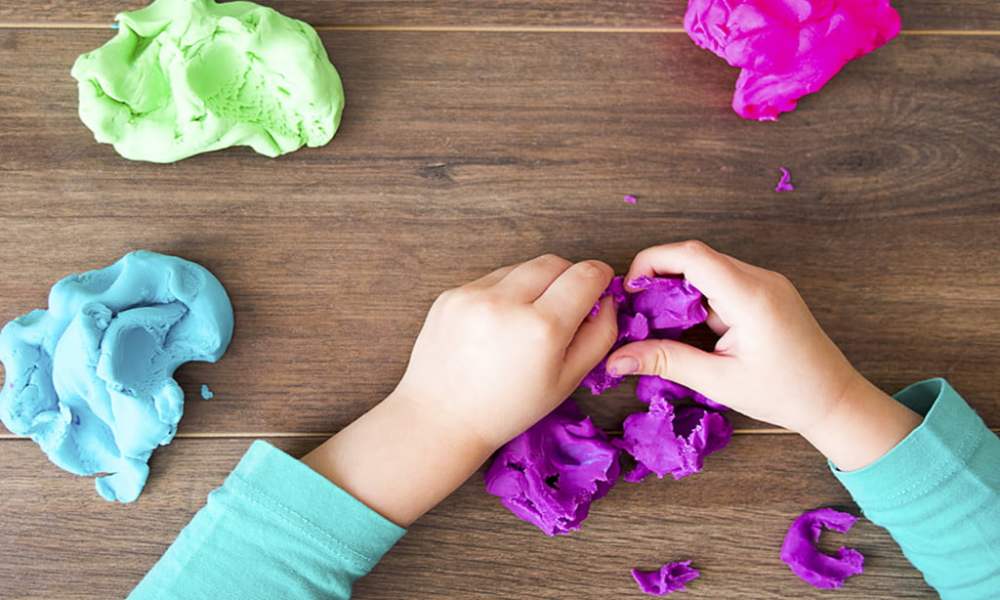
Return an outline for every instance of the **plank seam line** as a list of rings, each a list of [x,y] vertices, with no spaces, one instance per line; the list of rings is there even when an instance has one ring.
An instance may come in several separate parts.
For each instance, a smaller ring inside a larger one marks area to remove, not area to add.
[[[371,31],[394,32],[453,32],[484,33],[618,33],[641,34],[680,34],[685,33],[682,27],[617,27],[595,26],[538,26],[468,25],[446,26],[424,25],[317,25],[313,27],[319,31]],[[0,22],[0,29],[57,30],[111,30],[110,23],[83,23],[61,22],[44,23],[26,22]],[[902,30],[900,35],[925,36],[955,36],[959,37],[1000,36],[1000,30],[920,29],[915,30]]]
[[[269,438],[273,439],[322,438],[330,438],[334,433],[328,432],[233,432],[231,433],[178,433],[174,439],[256,439]],[[797,435],[793,432],[779,428],[755,428],[751,429],[734,429],[734,435]],[[0,441],[29,441],[28,437],[4,433],[0,435]],[[605,432],[614,435],[620,435],[622,431],[612,430],[605,430]],[[1000,428],[989,428],[992,433],[1000,434]]]

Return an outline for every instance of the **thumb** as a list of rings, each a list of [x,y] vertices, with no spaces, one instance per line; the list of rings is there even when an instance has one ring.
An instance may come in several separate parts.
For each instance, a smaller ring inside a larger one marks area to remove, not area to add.
[[[726,367],[727,358],[704,351],[682,342],[669,340],[648,340],[629,344],[613,352],[608,361],[608,372],[616,376],[631,375],[654,375],[679,383],[711,397],[718,386],[722,369]]]

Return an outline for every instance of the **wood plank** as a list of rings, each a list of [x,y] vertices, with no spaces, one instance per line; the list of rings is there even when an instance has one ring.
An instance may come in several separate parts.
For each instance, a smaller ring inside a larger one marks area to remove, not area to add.
[[[583,598],[640,597],[627,572],[637,564],[648,568],[665,561],[692,558],[703,573],[686,598],[820,598],[826,596],[796,579],[777,557],[786,527],[801,511],[820,506],[843,506],[857,513],[846,493],[829,474],[819,457],[802,442],[787,436],[739,436],[727,450],[711,458],[705,472],[682,482],[665,481],[638,485],[620,484],[607,498],[596,504],[581,533],[552,540],[510,515],[485,493],[477,475],[443,504],[416,524],[400,545],[357,587],[355,598]],[[80,599],[122,597],[138,581],[233,466],[247,446],[247,440],[179,440],[154,455],[151,480],[139,502],[128,507],[105,503],[94,496],[91,481],[66,475],[49,464],[31,443],[16,441],[0,442],[0,477],[5,489],[0,505],[0,596],[8,599],[51,598]],[[863,519],[846,538],[826,541],[858,547],[866,556],[866,573],[849,581],[837,598],[890,599],[935,597],[885,532]],[[297,456],[320,440],[278,441],[278,445]]]
[[[683,0],[547,0],[534,2],[482,0],[332,0],[260,0],[260,4],[272,6],[286,14],[320,27],[347,26],[403,27],[562,27],[585,28],[680,28],[687,3]],[[903,17],[904,28],[908,30],[969,30],[1000,29],[1000,7],[992,0],[897,0],[894,4]],[[147,2],[132,0],[124,2],[117,0],[43,0],[27,3],[4,0],[0,5],[0,23],[83,24],[96,26],[111,22],[117,12],[143,7]]]
[[[181,432],[322,432],[340,429],[393,389],[428,305],[437,293],[501,265],[553,250],[574,259],[602,257],[621,272],[638,249],[657,243],[696,236],[747,260],[787,273],[796,282],[828,331],[867,376],[888,391],[933,374],[947,376],[993,426],[1000,426],[994,374],[1000,370],[1000,272],[983,266],[997,264],[998,190],[1000,39],[905,38],[860,63],[777,125],[744,124],[727,110],[732,71],[670,36],[343,33],[325,35],[345,76],[351,105],[342,133],[330,146],[271,161],[240,149],[163,166],[127,162],[94,142],[75,116],[75,89],[64,68],[80,48],[94,45],[103,34],[83,32],[74,40],[46,31],[0,31],[0,110],[5,116],[5,135],[0,138],[1,253],[8,268],[0,283],[2,321],[43,304],[48,286],[67,273],[101,267],[129,250],[143,247],[196,259],[219,275],[235,300],[237,337],[222,364],[185,366],[178,377],[193,399],[201,382],[210,384],[219,397],[189,402]],[[623,392],[584,402],[601,425],[612,429],[637,405]],[[799,192],[773,194],[777,165],[791,166]],[[621,203],[625,191],[641,196],[637,207]]]

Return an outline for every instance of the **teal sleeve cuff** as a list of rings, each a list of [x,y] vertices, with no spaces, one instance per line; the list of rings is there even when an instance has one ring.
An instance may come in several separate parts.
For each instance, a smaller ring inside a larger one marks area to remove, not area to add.
[[[224,486],[236,489],[285,517],[294,525],[304,528],[334,548],[354,558],[360,567],[370,570],[395,543],[405,534],[405,530],[383,517],[300,461],[264,441],[256,440],[227,479]]]
[[[186,600],[192,598],[211,598],[215,600],[252,600],[278,598],[310,600],[348,599],[355,581],[365,575],[405,532],[299,461],[263,441],[255,441],[223,485],[209,494],[207,504],[200,510],[128,598],[132,600]]]
[[[909,502],[924,495],[963,469],[986,437],[992,435],[982,420],[946,380],[937,378],[915,383],[894,395],[896,399],[924,417],[922,423],[890,451],[872,464],[859,470],[847,472],[839,470],[830,462],[830,469],[864,510],[881,510]]]

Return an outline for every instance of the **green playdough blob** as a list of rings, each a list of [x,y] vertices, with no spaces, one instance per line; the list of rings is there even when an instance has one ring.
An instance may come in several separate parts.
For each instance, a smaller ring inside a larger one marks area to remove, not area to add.
[[[157,0],[144,9],[117,15],[118,34],[103,46],[78,58],[71,72],[79,84],[80,117],[99,142],[113,144],[118,153],[127,159],[169,163],[197,154],[240,145],[250,146],[257,152],[273,158],[305,146],[316,147],[329,143],[339,125],[344,103],[343,86],[315,30],[307,24],[284,16],[273,9],[242,1],[219,4],[212,0]]]

